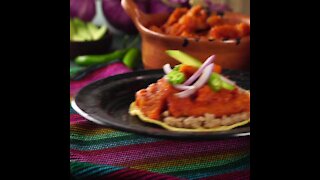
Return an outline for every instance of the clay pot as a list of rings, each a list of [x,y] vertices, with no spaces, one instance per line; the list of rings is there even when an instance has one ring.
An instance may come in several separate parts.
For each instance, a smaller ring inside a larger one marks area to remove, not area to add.
[[[139,9],[133,0],[122,0],[122,6],[133,21],[141,36],[142,40],[142,60],[145,69],[157,69],[162,68],[163,65],[167,63],[174,65],[179,64],[179,62],[166,55],[165,50],[181,50],[197,58],[202,61],[205,61],[210,55],[215,54],[216,58],[215,63],[225,68],[229,69],[248,70],[250,69],[250,36],[242,38],[239,40],[217,40],[211,41],[203,39],[186,38],[167,35],[155,32],[148,29],[151,25],[161,26],[166,21],[170,14],[146,14]],[[242,14],[236,13],[226,12],[223,17],[229,20],[237,22],[244,22],[250,25],[250,17]]]

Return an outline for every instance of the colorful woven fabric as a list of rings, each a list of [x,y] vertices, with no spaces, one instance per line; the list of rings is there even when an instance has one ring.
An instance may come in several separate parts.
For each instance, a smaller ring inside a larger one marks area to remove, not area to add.
[[[70,108],[70,152],[71,172],[74,179],[178,179],[250,179],[250,141],[249,137],[241,137],[223,140],[192,140],[174,140],[150,137],[119,131],[92,123],[86,120]],[[71,88],[74,93],[78,90],[72,81]],[[88,77],[85,81],[77,83],[82,85],[89,82]],[[116,65],[121,67],[121,64]]]
[[[70,84],[70,95],[73,96],[77,93],[78,90],[92,82],[106,77],[123,73],[130,72],[131,70],[129,69],[123,64],[119,62],[116,62],[104,67],[100,68],[84,77],[84,78],[78,81],[71,81]]]

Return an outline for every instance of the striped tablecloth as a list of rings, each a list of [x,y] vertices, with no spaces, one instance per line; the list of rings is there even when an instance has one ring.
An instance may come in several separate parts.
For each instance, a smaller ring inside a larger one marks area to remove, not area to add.
[[[224,140],[205,140],[201,141],[179,140],[174,140],[150,137],[119,131],[89,122],[78,114],[70,107],[70,154],[71,174],[74,179],[153,179],[157,180],[164,179],[250,179],[250,137],[241,137]],[[122,63],[116,63],[98,70],[79,81],[71,81],[70,88],[70,93],[73,97],[79,89],[91,82],[105,77],[130,71],[124,67]]]

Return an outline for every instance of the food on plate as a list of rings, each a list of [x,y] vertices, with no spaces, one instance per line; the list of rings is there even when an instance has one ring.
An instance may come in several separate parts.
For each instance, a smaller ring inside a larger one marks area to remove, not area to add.
[[[176,131],[218,131],[229,130],[236,127],[244,125],[250,122],[250,96],[249,91],[243,89],[230,80],[215,71],[213,62],[215,58],[214,54],[202,63],[189,55],[177,50],[170,50],[166,52],[171,56],[175,58],[182,63],[172,68],[167,64],[163,66],[165,76],[147,87],[136,92],[135,101],[130,105],[129,112],[133,116],[137,115],[142,121],[159,125],[169,130]]]
[[[189,9],[185,7],[177,8],[172,12],[166,22],[161,26],[157,26],[153,25],[148,28],[151,30],[160,33],[175,36],[188,37],[192,38],[207,39],[235,39],[250,36],[250,25],[243,22],[236,22],[229,19],[225,18],[218,13],[214,12],[209,13],[206,9],[199,5],[195,5]]]

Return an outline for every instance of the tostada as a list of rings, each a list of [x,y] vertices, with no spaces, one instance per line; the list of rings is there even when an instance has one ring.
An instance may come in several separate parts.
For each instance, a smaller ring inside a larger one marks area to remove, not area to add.
[[[187,54],[177,50],[167,50],[167,54],[181,62],[182,63],[172,68],[167,64],[162,67],[165,73],[163,78],[159,79],[156,83],[150,84],[147,88],[139,90],[135,95],[135,101],[130,104],[129,111],[130,115],[139,117],[142,121],[159,125],[169,130],[174,131],[200,132],[221,131],[229,130],[239,126],[242,126],[250,122],[250,95],[249,91],[243,89],[234,82],[220,74],[214,63],[215,55],[210,56],[206,61],[202,63],[193,57]]]

